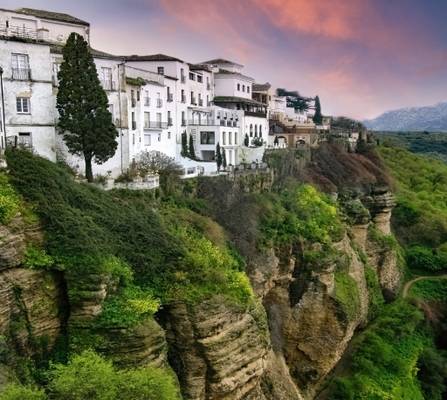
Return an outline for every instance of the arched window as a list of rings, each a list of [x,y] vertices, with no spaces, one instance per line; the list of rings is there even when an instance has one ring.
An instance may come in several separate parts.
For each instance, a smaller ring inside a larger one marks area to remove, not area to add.
[[[253,124],[250,124],[250,137],[253,137]]]
[[[256,124],[255,127],[254,136],[257,137],[258,135],[258,127]]]

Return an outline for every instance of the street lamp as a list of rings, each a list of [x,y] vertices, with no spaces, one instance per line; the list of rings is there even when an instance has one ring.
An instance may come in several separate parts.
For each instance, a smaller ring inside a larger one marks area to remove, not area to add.
[[[3,146],[0,146],[1,147],[6,148],[6,133],[5,112],[4,92],[3,83],[3,69],[4,68],[0,67],[0,93],[2,110],[1,111],[2,124],[4,136],[3,140],[0,140],[0,143],[3,142]]]

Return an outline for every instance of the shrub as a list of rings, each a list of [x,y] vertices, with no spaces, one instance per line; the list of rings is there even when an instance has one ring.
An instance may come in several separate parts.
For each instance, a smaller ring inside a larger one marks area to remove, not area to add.
[[[410,296],[423,299],[428,301],[447,302],[447,279],[439,279],[435,278],[433,279],[425,279],[415,282],[412,286],[410,292]]]
[[[378,316],[385,302],[377,275],[376,271],[370,265],[365,265],[365,274],[366,282],[368,290],[369,302],[369,308],[368,313],[369,315],[369,319],[373,319]]]
[[[418,369],[417,376],[421,383],[422,390],[426,399],[435,400],[440,400],[444,399],[443,394],[447,393],[447,355],[444,356],[434,349],[429,347],[424,350],[420,356],[417,363]]]
[[[7,224],[18,212],[20,208],[20,200],[14,189],[11,184],[10,184],[6,175],[0,172],[0,224]]]
[[[25,257],[23,263],[25,267],[33,269],[48,269],[54,266],[54,258],[47,254],[45,250],[32,246],[28,246],[25,252]]]
[[[46,400],[47,398],[43,390],[37,389],[16,384],[8,384],[3,390],[0,394],[0,400]]]
[[[86,350],[80,354],[72,357],[67,365],[59,364],[55,365],[50,372],[50,382],[48,386],[51,398],[69,400],[117,400],[121,399],[132,400],[180,400],[179,391],[172,373],[162,369],[148,367],[139,369],[133,369],[125,371],[116,371],[111,362],[108,361],[91,351]]]
[[[352,320],[358,315],[360,308],[360,296],[358,287],[356,282],[348,273],[344,272],[335,272],[335,297],[336,301],[340,304],[342,310],[348,320]]]
[[[436,254],[434,250],[421,246],[413,246],[407,249],[406,258],[408,266],[413,269],[423,271],[436,272],[446,268],[445,260],[444,255],[440,255]]]

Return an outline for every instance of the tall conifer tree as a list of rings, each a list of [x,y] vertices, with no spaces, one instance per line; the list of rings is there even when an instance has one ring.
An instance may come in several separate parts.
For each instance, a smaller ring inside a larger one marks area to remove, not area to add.
[[[216,146],[215,157],[218,171],[220,171],[220,169],[222,165],[222,157],[221,148],[219,143],[218,142]]]
[[[313,122],[317,125],[321,125],[322,123],[322,117],[320,100],[318,94],[315,98],[315,113],[313,117]]]
[[[118,134],[112,120],[112,116],[108,108],[108,98],[99,80],[95,64],[87,43],[81,35],[72,32],[63,49],[63,59],[58,76],[59,84],[56,107],[59,113],[59,121],[58,126],[70,153],[84,157],[86,178],[90,183],[93,179],[92,160],[101,165],[115,154],[117,147],[116,139]]]
[[[194,160],[196,159],[195,151],[194,146],[193,138],[191,134],[189,136],[189,157]]]

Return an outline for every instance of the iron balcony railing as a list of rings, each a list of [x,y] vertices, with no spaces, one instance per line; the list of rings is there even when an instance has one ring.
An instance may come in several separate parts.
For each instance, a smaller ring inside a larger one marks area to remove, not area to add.
[[[28,68],[12,68],[12,79],[19,80],[31,80],[31,70]]]
[[[168,127],[168,123],[167,122],[157,121],[145,121],[144,128],[145,130],[154,129],[165,129]]]
[[[36,40],[38,39],[37,30],[28,28],[21,26],[10,26],[12,25],[7,26],[7,25],[3,23],[4,24],[0,24],[0,36],[2,36],[17,37],[27,39]]]
[[[188,123],[188,125],[195,126],[217,126],[216,122],[211,120],[199,120],[201,121],[195,120],[189,120]]]
[[[244,111],[245,116],[250,116],[255,117],[266,118],[267,114],[266,112],[250,111]]]

